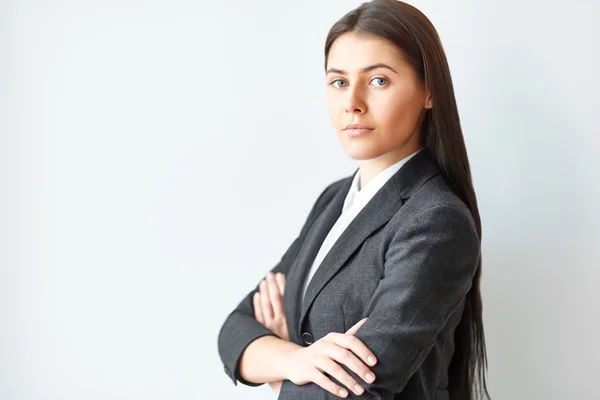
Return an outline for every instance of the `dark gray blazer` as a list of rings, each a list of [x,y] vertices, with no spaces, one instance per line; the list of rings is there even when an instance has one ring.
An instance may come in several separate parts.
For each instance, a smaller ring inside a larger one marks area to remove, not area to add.
[[[448,400],[448,368],[454,349],[453,333],[461,318],[466,294],[471,287],[480,256],[480,243],[472,215],[464,202],[453,192],[426,150],[418,153],[390,178],[347,227],[315,272],[307,288],[305,302],[300,301],[302,284],[325,237],[341,213],[343,202],[355,174],[330,184],[319,196],[298,236],[272,271],[286,274],[286,288],[283,301],[291,341],[305,347],[331,332],[344,332],[364,317],[369,317],[355,334],[377,357],[378,363],[371,368],[377,379],[370,385],[344,365],[341,366],[365,388],[363,395],[357,396],[350,391],[348,398],[375,399]],[[218,348],[226,373],[236,385],[238,381],[250,386],[259,386],[242,379],[236,367],[241,355],[250,342],[264,335],[275,334],[254,320],[252,296],[258,289],[258,284],[228,316],[218,334]],[[340,399],[313,383],[299,386],[288,380],[284,380],[278,400]]]

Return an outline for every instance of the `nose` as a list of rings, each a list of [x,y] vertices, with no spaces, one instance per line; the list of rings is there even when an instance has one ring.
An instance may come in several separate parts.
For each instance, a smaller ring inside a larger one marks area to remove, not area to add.
[[[354,89],[347,90],[347,98],[344,107],[345,112],[355,114],[361,114],[366,112],[366,105],[362,94],[357,87],[352,88]]]

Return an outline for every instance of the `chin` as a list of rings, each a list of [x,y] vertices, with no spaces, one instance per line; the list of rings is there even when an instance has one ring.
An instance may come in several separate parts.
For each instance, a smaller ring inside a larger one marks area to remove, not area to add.
[[[363,144],[359,144],[353,143],[355,144],[344,144],[344,150],[349,157],[355,160],[367,160],[371,159],[376,158],[382,155],[384,153],[377,149],[371,148],[367,145]]]
[[[348,138],[345,133],[339,131],[338,136],[339,141],[347,155],[354,160],[367,160],[376,158],[386,153],[385,149],[381,149],[381,145],[375,136],[360,138]]]

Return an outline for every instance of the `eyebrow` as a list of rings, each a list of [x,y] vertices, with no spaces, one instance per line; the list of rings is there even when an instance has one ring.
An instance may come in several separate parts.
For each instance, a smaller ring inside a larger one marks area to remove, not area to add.
[[[397,73],[393,68],[388,65],[384,63],[378,63],[363,68],[360,70],[362,73],[366,73],[374,69],[381,68],[386,68],[392,71],[397,74]],[[333,68],[331,68],[326,71],[326,75],[327,74],[331,73],[346,74],[346,72],[342,70]]]

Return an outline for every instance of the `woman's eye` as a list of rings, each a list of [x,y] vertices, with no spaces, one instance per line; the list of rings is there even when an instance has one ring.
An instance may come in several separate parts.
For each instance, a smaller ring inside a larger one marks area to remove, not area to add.
[[[382,86],[386,85],[389,81],[385,78],[381,77],[376,77],[371,80],[371,82],[376,82],[378,83],[374,86]],[[346,82],[340,79],[335,79],[330,83],[333,87],[340,88],[348,85]]]
[[[337,85],[335,84],[339,82],[342,83],[343,83],[345,82],[339,79],[335,79],[337,80],[333,80],[331,83],[332,86],[337,88],[342,87]]]
[[[386,78],[378,77],[374,78],[373,78],[372,82],[374,81],[378,81],[379,83],[379,84],[375,86],[383,86],[388,82]]]

